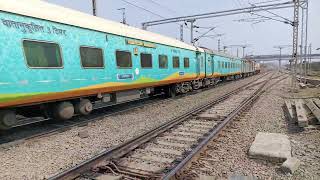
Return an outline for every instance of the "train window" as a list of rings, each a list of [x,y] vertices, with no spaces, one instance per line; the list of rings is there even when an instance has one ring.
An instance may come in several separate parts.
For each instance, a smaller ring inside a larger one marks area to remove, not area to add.
[[[225,68],[228,68],[228,64],[229,63],[225,62]]]
[[[189,58],[184,58],[184,68],[189,68],[190,66],[190,62]]]
[[[162,69],[167,69],[168,67],[168,57],[165,55],[159,55],[159,68]]]
[[[173,68],[179,68],[180,66],[180,62],[179,57],[175,56],[173,58]]]
[[[142,53],[140,54],[141,66],[143,68],[152,68],[152,55],[150,54],[146,54]]]
[[[23,42],[23,46],[26,60],[28,66],[32,68],[61,68],[64,66],[63,65],[60,48],[58,44],[54,43],[46,42],[32,41],[28,40],[24,40]]]
[[[84,68],[102,68],[104,67],[103,56],[103,50],[99,48],[84,47],[80,47],[80,49],[81,63]]]
[[[131,53],[126,51],[116,51],[116,57],[117,67],[120,68],[132,68],[132,62]]]

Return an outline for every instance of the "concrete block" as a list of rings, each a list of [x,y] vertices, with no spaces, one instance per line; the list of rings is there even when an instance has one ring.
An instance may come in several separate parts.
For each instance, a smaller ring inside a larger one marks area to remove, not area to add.
[[[249,150],[249,156],[252,158],[266,160],[274,162],[284,162],[286,159],[291,157],[291,147],[289,138],[285,135],[273,133],[258,133],[252,145]]]
[[[310,110],[315,117],[316,117],[319,122],[320,122],[320,108],[318,108],[316,104],[310,99],[306,100],[305,99],[306,105]]]
[[[320,108],[320,99],[314,98],[313,101],[317,106],[318,107]]]
[[[296,114],[294,110],[292,102],[289,100],[285,101],[285,103],[286,113],[290,121],[294,121],[295,123],[296,119]]]
[[[300,164],[301,164],[299,159],[291,157],[292,158],[288,158],[281,166],[281,170],[286,173],[290,173],[292,174],[299,168]]]
[[[299,127],[307,127],[308,125],[308,121],[307,114],[304,108],[304,101],[301,99],[297,99],[296,101],[295,99],[295,104],[297,116],[298,123]]]

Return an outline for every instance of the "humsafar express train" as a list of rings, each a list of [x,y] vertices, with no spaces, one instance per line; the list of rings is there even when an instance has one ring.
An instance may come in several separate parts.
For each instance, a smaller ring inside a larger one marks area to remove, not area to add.
[[[72,118],[75,114],[82,115],[88,115],[100,102],[114,104],[159,93],[165,93],[169,96],[216,84],[219,80],[236,79],[251,75],[255,72],[255,65],[253,61],[248,61],[223,54],[204,48],[196,47],[171,38],[86,14],[41,1],[29,0],[12,0],[8,1],[0,1],[0,123],[0,129],[5,130],[16,126],[19,122],[17,117],[41,117],[64,120]]]

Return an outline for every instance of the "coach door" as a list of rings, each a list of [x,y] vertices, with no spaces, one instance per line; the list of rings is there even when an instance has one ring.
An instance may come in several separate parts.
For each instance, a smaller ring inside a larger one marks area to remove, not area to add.
[[[196,59],[197,63],[196,64],[196,70],[198,78],[203,78],[205,75],[205,70],[206,72],[205,65],[205,60],[204,53],[202,53],[198,52],[196,56],[197,56]]]
[[[213,59],[213,55],[209,54],[206,54],[206,75],[207,77],[211,77],[213,75],[214,69]]]

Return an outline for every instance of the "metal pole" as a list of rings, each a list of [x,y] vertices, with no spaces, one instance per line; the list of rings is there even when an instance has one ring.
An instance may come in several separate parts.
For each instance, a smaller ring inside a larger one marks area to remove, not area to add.
[[[182,23],[180,26],[180,41],[184,42],[184,27]]]
[[[96,0],[92,0],[93,14],[93,16],[96,16],[97,15],[96,10]]]
[[[281,67],[282,53],[282,47],[278,48],[280,49],[280,53],[279,62],[279,73],[281,71]]]
[[[237,46],[237,57],[239,57],[239,48]]]
[[[308,20],[309,16],[308,18],[309,14],[308,16],[309,10],[308,12],[309,7],[309,3],[308,0],[306,0],[306,20],[305,27],[306,25],[305,30],[305,42],[304,57],[304,75],[306,78],[307,74],[307,67],[308,63],[307,61],[307,57],[308,51],[307,53],[308,43]],[[305,80],[306,82],[306,79]]]
[[[303,78],[303,53],[304,55],[303,51],[304,47],[303,48],[304,42],[304,24],[305,26],[304,22],[305,14],[304,8],[302,8],[301,26],[301,35],[300,50],[300,56],[299,61],[300,59],[299,68],[299,72],[300,82],[302,82]]]
[[[309,73],[311,73],[312,57],[311,59],[312,51],[312,45],[310,42],[309,51]]]
[[[222,51],[221,50],[220,48],[221,44],[221,40],[219,38],[218,40],[218,52]]]
[[[121,8],[117,10],[123,11],[122,12],[122,22],[120,23],[124,24],[128,24],[126,22],[126,9],[125,8]]]
[[[243,47],[243,59],[245,56],[245,48],[247,47],[243,46],[242,49]]]
[[[191,24],[191,35],[190,33],[191,37],[191,40],[190,41],[192,45],[194,41],[194,33],[193,35],[194,28],[194,24],[195,20],[191,20],[189,21]]]

